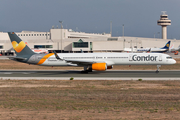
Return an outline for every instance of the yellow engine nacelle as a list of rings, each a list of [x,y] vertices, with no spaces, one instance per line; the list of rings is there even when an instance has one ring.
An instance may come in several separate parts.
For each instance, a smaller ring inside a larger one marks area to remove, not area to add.
[[[107,67],[106,63],[96,63],[92,64],[92,70],[103,71],[104,71],[108,68]]]

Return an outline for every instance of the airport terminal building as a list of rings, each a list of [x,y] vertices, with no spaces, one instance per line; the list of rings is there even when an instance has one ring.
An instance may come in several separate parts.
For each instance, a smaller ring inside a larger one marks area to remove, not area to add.
[[[164,39],[151,38],[133,37],[122,36],[118,37],[111,37],[111,34],[105,34],[107,33],[100,34],[92,33],[76,32],[70,29],[60,29],[56,28],[58,29],[52,29],[51,28],[49,32],[41,32],[29,31],[15,32],[30,48],[34,49],[38,49],[55,50],[60,53],[62,52],[65,53],[74,53],[81,52],[81,50],[84,52],[123,52],[124,48],[137,48],[156,47],[162,47],[170,40],[174,47],[178,47],[180,44],[180,40]],[[2,54],[13,51],[11,43],[8,34],[4,32],[0,32],[0,51]]]

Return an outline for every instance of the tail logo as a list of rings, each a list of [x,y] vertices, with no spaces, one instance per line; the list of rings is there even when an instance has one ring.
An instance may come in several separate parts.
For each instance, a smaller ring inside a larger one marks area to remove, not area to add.
[[[166,47],[169,47],[169,44],[167,44]]]
[[[12,41],[12,44],[14,49],[17,53],[21,52],[25,47],[26,45],[22,40],[19,44],[15,41]]]

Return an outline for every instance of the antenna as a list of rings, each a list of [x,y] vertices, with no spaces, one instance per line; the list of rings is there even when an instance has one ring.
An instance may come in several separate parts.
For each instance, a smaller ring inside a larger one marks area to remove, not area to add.
[[[166,12],[168,11],[161,11],[162,13],[162,15],[166,15]]]

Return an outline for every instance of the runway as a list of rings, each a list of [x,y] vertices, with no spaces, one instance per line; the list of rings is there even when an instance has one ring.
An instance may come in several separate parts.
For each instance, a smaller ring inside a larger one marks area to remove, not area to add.
[[[136,80],[140,79],[147,80],[180,80],[180,71],[161,71],[158,73],[157,73],[154,71],[117,71],[113,70],[109,71],[96,71],[90,72],[87,74],[81,73],[81,71],[74,71],[76,70],[70,71],[52,71],[43,70],[35,71],[31,70],[23,71],[16,70],[12,71],[7,70],[3,71],[0,71],[0,78],[3,79],[36,79],[55,80],[61,80],[59,79],[69,80],[72,76],[74,79],[75,80],[83,80],[81,79],[88,80]]]

